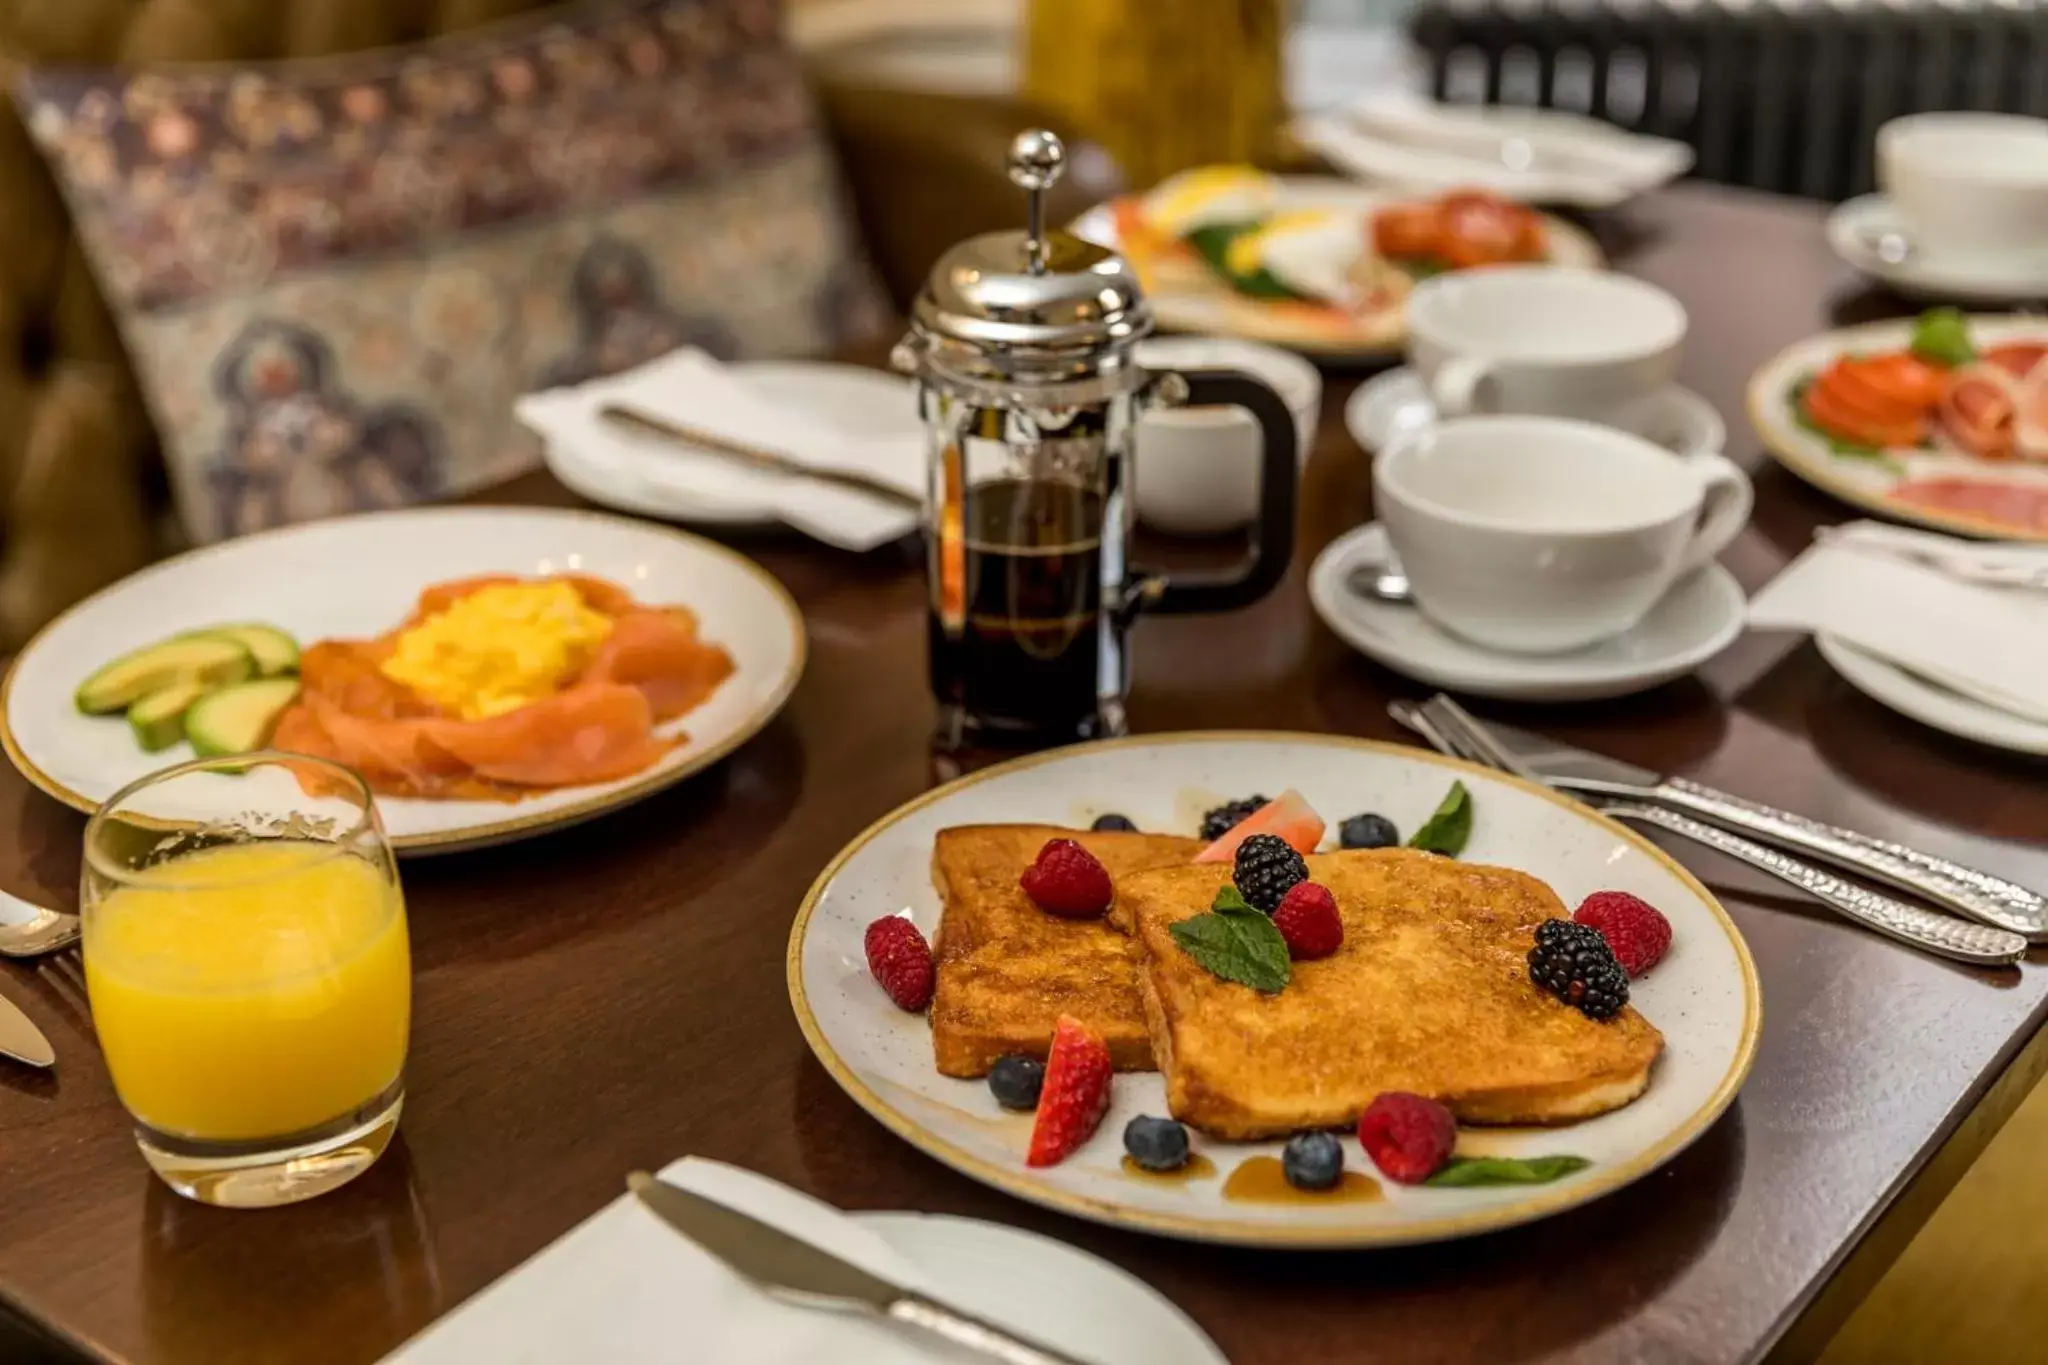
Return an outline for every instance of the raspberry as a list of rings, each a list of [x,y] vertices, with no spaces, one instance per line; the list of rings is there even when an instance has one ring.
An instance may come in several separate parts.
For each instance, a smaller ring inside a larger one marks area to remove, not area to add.
[[[1312,882],[1303,882],[1294,886],[1285,893],[1273,915],[1273,922],[1287,943],[1291,957],[1297,959],[1322,958],[1334,953],[1343,941],[1344,931],[1333,894],[1325,886]]]
[[[1112,1065],[1107,1045],[1101,1036],[1071,1016],[1061,1015],[1057,1021],[1025,1164],[1035,1168],[1059,1163],[1092,1136],[1110,1106]]]
[[[1035,863],[1020,876],[1020,886],[1038,907],[1054,915],[1069,918],[1091,918],[1105,913],[1112,899],[1113,889],[1108,872],[1098,860],[1076,841],[1056,838],[1044,844]]]
[[[1387,1177],[1403,1184],[1421,1184],[1442,1167],[1452,1155],[1457,1141],[1454,1117],[1443,1105],[1419,1095],[1402,1092],[1385,1092],[1376,1097],[1360,1117],[1357,1136],[1367,1154]]]
[[[871,973],[894,1004],[907,1011],[920,1012],[929,1004],[933,993],[935,972],[931,950],[915,925],[902,916],[890,915],[881,918],[868,925],[864,939],[866,957]]]
[[[1619,891],[1600,891],[1587,897],[1571,917],[1575,922],[1593,927],[1602,934],[1615,956],[1629,976],[1636,977],[1645,973],[1662,959],[1671,946],[1673,934],[1669,921],[1656,909],[1632,894]]]

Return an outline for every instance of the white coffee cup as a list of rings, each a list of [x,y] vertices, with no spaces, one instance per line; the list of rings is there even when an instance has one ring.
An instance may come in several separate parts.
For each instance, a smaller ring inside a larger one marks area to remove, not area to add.
[[[1932,251],[1999,257],[2048,255],[2048,120],[2015,115],[1967,112],[1935,112],[1899,118],[1882,125],[1876,136],[1877,180],[1916,246]]]
[[[1140,520],[1158,530],[1181,535],[1214,535],[1247,525],[1256,513],[1259,495],[1261,437],[1257,422],[1242,408],[1205,406],[1149,409],[1139,420],[1133,453],[1135,509]],[[1242,370],[1274,387],[1296,419],[1300,459],[1306,460],[1316,429],[1322,386],[1318,370],[1299,356],[1268,345],[1227,338],[1183,336],[1147,339],[1138,346],[1135,357],[1148,368],[1177,371],[1210,368]]]
[[[1452,419],[1415,433],[1380,454],[1374,467],[1375,505],[1422,612],[1447,630],[1484,646],[1512,653],[1559,653],[1591,645],[1635,626],[1681,576],[1710,562],[1747,524],[1753,498],[1749,477],[1718,453],[1678,456],[1635,435],[1589,422],[1545,417],[1480,416]]]
[[[1444,273],[1416,287],[1407,304],[1408,355],[1443,418],[1479,412],[1534,414],[1614,422],[1673,381],[1687,329],[1686,310],[1671,294],[1641,281],[1606,272],[1546,265],[1525,265]]]

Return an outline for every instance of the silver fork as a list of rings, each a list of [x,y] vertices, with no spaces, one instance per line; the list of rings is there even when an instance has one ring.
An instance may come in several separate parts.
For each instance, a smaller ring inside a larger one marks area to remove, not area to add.
[[[1975,965],[2006,965],[2019,961],[2028,951],[2028,941],[2021,935],[1907,905],[1742,836],[1664,808],[1620,802],[1598,802],[1592,808],[1612,818],[1659,827],[1722,852],[1798,888],[1849,919],[1892,938],[1940,956]],[[1412,726],[1436,749],[1547,786],[1451,698],[1436,696],[1419,708],[1397,703],[1389,709],[1397,720]]]

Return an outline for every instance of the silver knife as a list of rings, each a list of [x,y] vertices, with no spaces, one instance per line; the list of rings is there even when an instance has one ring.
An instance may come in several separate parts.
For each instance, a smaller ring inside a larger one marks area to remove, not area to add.
[[[872,1274],[752,1216],[642,1172],[633,1172],[626,1180],[632,1193],[664,1222],[773,1295],[812,1306],[863,1310],[915,1326],[1008,1365],[1091,1365],[1082,1360]]]
[[[1679,810],[1913,893],[1947,909],[2038,942],[2048,941],[2048,899],[2017,884],[1934,855],[1730,795],[1682,777],[1670,777],[1490,720],[1485,726],[1545,783],[1577,794],[1651,803]]]
[[[46,1038],[22,1010],[4,998],[0,996],[0,1054],[34,1067],[46,1069],[54,1067],[56,1058],[53,1048]]]

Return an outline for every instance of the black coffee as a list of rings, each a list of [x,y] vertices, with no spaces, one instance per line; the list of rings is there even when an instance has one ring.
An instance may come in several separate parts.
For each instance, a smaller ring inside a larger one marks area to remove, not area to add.
[[[966,489],[957,519],[941,514],[937,531],[928,532],[928,552],[932,555],[929,636],[931,683],[942,712],[942,727],[994,743],[1046,743],[1090,737],[1100,728],[1100,698],[1122,696],[1124,666],[1120,640],[1103,617],[1103,499],[1095,491],[1061,480],[999,480]]]

